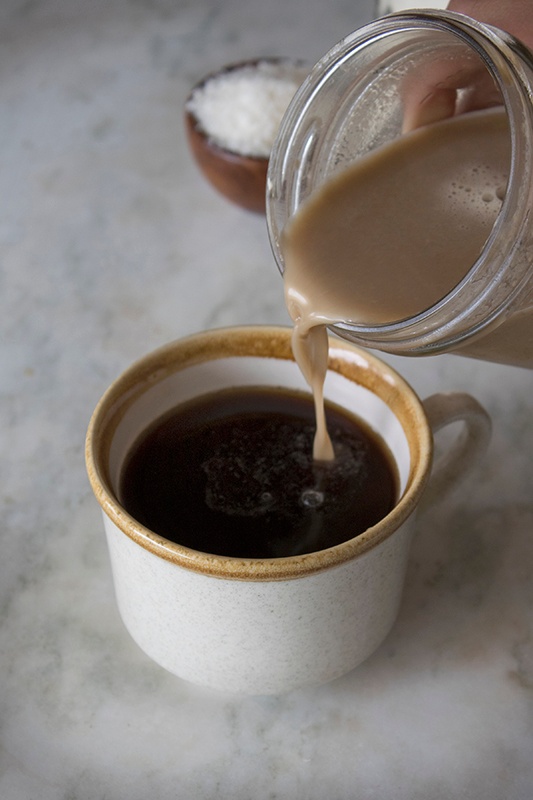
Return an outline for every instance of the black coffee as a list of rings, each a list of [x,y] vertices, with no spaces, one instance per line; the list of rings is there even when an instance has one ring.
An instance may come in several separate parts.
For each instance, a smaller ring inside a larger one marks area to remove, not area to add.
[[[315,423],[314,405],[308,394],[268,388],[243,388],[220,391],[183,405],[160,418],[141,435],[128,456],[121,479],[120,500],[131,515],[148,528],[166,538],[199,551],[244,558],[274,558],[322,550],[356,536],[388,514],[396,502],[398,491],[396,467],[384,443],[363,423],[333,404],[325,404],[328,428],[336,454],[334,462],[313,462],[312,452]]]

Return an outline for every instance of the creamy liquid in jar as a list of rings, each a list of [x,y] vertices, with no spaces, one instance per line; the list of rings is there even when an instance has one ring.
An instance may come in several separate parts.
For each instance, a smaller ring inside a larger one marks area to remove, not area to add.
[[[509,171],[511,149],[507,117],[502,109],[467,114],[420,128],[364,156],[314,193],[291,219],[283,233],[284,276],[286,304],[294,324],[293,345],[295,357],[314,394],[317,413],[317,432],[314,449],[315,459],[328,460],[334,456],[323,416],[322,388],[327,368],[328,347],[326,326],[341,322],[370,324],[389,323],[420,313],[442,299],[463,279],[480,254],[501,207]]]

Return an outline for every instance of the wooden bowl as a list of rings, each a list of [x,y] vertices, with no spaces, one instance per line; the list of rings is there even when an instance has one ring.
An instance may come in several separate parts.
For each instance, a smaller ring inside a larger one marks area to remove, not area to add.
[[[197,164],[205,177],[218,192],[233,203],[252,212],[265,213],[266,201],[266,182],[269,158],[263,155],[246,155],[226,148],[217,143],[214,138],[203,129],[195,115],[188,107],[190,100],[195,92],[200,89],[209,81],[229,72],[249,67],[256,67],[260,64],[285,64],[300,70],[303,79],[305,66],[299,62],[291,62],[286,59],[270,58],[263,58],[229,65],[205,77],[193,87],[185,104],[185,126],[188,143]]]
[[[191,150],[200,169],[213,187],[230,201],[247,210],[264,214],[266,205],[266,181],[269,158],[245,156],[220,147],[205,133],[198,127],[197,121],[191,112],[186,111],[185,116],[187,137]]]

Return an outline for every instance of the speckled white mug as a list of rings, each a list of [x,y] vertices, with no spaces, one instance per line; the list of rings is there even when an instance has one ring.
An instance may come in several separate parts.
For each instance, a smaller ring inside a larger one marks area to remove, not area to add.
[[[384,362],[352,345],[332,339],[325,396],[367,421],[386,441],[397,463],[402,494],[393,511],[363,534],[333,548],[309,554],[269,560],[238,559],[196,552],[164,539],[142,526],[126,512],[117,499],[117,483],[127,452],[138,435],[160,415],[191,398],[225,387],[260,385],[305,389],[305,383],[292,358],[289,329],[274,327],[244,327],[209,331],[169,344],[133,364],[107,391],[95,410],[87,433],[86,456],[90,482],[103,511],[119,610],[130,635],[151,658],[171,672],[191,682],[238,693],[277,694],[302,686],[327,682],[353,669],[373,652],[389,632],[398,612],[416,509],[431,473],[434,430],[453,421],[464,420],[463,432],[436,470],[432,482],[438,492],[486,448],[490,435],[490,421],[485,411],[468,395],[435,395],[422,403],[406,382]]]

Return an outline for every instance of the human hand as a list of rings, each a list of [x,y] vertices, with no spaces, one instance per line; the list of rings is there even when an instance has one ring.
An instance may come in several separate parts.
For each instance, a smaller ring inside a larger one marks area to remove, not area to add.
[[[472,18],[498,28],[511,34],[523,42],[526,46],[533,47],[533,7],[530,0],[450,0],[447,9],[470,16]]]
[[[404,88],[404,111],[403,130],[408,131],[458,114],[502,104],[500,93],[490,74],[477,55],[473,52],[444,59],[440,56],[424,67],[424,75],[410,78]],[[503,30],[521,40],[524,45],[533,47],[533,6],[530,0],[450,0],[447,10],[468,15],[472,18]]]

